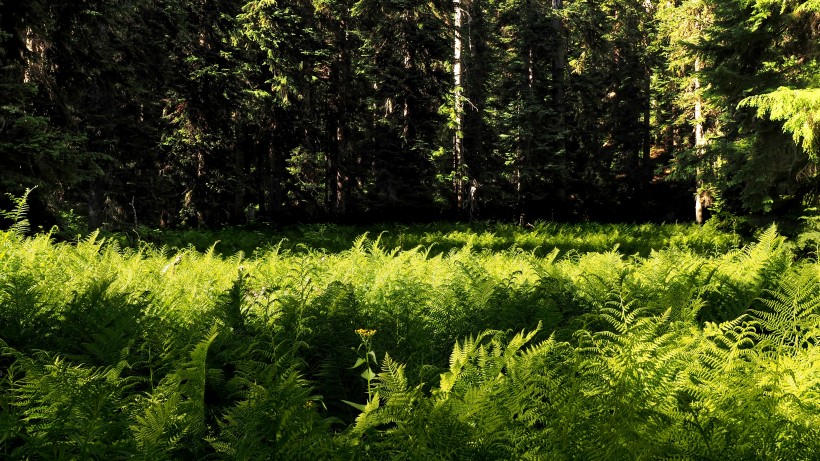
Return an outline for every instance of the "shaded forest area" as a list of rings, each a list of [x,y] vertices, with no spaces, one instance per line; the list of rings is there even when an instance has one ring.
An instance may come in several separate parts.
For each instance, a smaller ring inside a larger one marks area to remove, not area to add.
[[[414,2],[403,0],[26,0],[0,0],[0,192],[19,195],[35,185],[32,209],[62,220],[86,219],[89,227],[206,226],[258,222],[466,219],[470,218],[626,221],[694,220],[695,209],[744,216],[778,218],[810,214],[817,202],[820,111],[820,4],[815,0],[699,0],[671,1],[469,0]]]

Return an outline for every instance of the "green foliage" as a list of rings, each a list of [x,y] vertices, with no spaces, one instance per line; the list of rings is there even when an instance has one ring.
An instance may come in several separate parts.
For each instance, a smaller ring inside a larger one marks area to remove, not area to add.
[[[689,215],[692,192],[711,191],[723,212],[785,215],[817,201],[817,49],[817,1],[690,0],[673,2],[518,0],[413,3],[402,0],[214,0],[207,2],[186,0],[55,2],[32,0],[25,3],[5,1],[0,22],[0,193],[19,193],[34,184],[53,213],[82,216],[91,228],[143,230],[145,226],[186,227],[372,219],[424,220],[468,216],[528,222],[533,219],[632,221],[675,221]],[[452,23],[455,4],[465,13],[458,32]],[[456,36],[464,51],[455,57]],[[461,69],[456,89],[453,71]]]
[[[704,126],[709,141],[702,159],[697,162],[701,171],[711,171],[709,182],[721,192],[725,207],[739,211],[744,209],[759,214],[784,213],[812,203],[816,177],[814,173],[816,123],[812,121],[817,111],[817,67],[816,32],[811,24],[817,19],[801,2],[752,2],[738,1],[720,2],[708,1],[703,3],[711,18],[699,34],[697,46],[690,47],[690,55],[698,57],[703,65],[698,77],[707,85],[702,98],[710,107],[719,108],[712,112],[710,123]]]
[[[17,405],[23,408],[21,419],[24,423],[24,429],[20,435],[25,443],[13,452],[15,457],[78,458],[116,458],[133,449],[131,441],[126,437],[127,421],[123,417],[122,409],[129,407],[128,393],[134,381],[120,377],[125,363],[116,367],[92,368],[69,364],[66,360],[41,353],[33,362],[20,364],[26,375],[12,390]]]
[[[818,449],[820,290],[817,262],[795,260],[787,241],[771,227],[745,248],[701,254],[681,243],[642,255],[587,251],[535,253],[513,248],[501,251],[476,250],[474,244],[488,235],[465,233],[466,246],[435,255],[425,248],[387,250],[387,233],[373,241],[362,235],[341,253],[281,247],[225,258],[210,250],[127,249],[94,235],[74,243],[53,243],[47,235],[22,238],[8,231],[0,234],[0,453],[4,458],[301,459],[656,459],[812,459]],[[639,239],[646,228],[623,228],[620,240]]]
[[[771,347],[773,352],[780,353],[784,351],[797,353],[805,348],[811,348],[818,342],[819,326],[820,296],[816,270],[812,268],[803,268],[785,275],[777,288],[769,292],[769,297],[762,300],[765,309],[750,311],[751,316],[758,321],[760,327],[763,332],[762,339]]]
[[[28,188],[20,197],[16,197],[11,194],[7,194],[14,205],[14,210],[0,210],[0,217],[11,221],[12,225],[9,229],[12,233],[18,236],[24,236],[30,231],[30,223],[27,216],[29,211],[28,198],[29,195],[33,189]]]
[[[317,251],[340,253],[348,249],[365,234],[379,237],[379,247],[390,249],[412,250],[421,248],[428,256],[445,255],[452,251],[467,248],[475,252],[489,251],[498,252],[518,250],[544,258],[557,249],[561,256],[572,253],[605,252],[617,247],[621,254],[649,256],[652,252],[668,248],[686,249],[702,254],[722,253],[745,242],[739,235],[710,226],[700,228],[683,224],[644,224],[640,225],[587,223],[572,224],[538,221],[527,227],[498,222],[476,222],[468,224],[418,224],[414,225],[386,224],[362,226],[315,224],[269,228],[248,228],[236,227],[217,230],[143,230],[139,245],[167,246],[169,250],[179,251],[192,248],[204,253],[210,249],[222,256],[230,256],[240,252],[249,255],[284,251],[302,254]],[[134,246],[134,242],[129,241],[120,234],[107,234],[108,238],[115,239],[123,246]]]
[[[757,116],[762,118],[767,117],[772,120],[783,121],[783,131],[792,134],[794,142],[798,145],[816,161],[820,142],[816,137],[820,127],[817,123],[820,118],[820,89],[794,89],[782,87],[774,91],[763,95],[751,96],[740,101],[739,107],[751,107],[757,109]]]

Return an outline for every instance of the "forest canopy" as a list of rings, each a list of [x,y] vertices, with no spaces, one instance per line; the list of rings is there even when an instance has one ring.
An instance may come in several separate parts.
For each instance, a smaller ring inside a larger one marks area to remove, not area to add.
[[[467,219],[479,217],[521,222],[529,220],[674,221],[703,220],[705,211],[768,218],[808,215],[817,204],[820,109],[820,4],[815,0],[641,0],[469,0],[414,2],[403,0],[87,0],[0,0],[0,195],[18,195],[37,185],[31,198],[55,216],[80,216],[93,228],[104,226],[217,226],[250,222]]]

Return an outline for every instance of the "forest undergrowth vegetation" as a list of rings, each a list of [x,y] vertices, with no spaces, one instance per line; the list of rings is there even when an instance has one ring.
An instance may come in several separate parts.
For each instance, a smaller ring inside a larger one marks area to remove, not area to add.
[[[365,225],[347,225],[320,223],[274,226],[259,225],[226,227],[219,229],[155,229],[143,226],[123,232],[102,232],[98,234],[125,247],[138,248],[145,245],[156,247],[167,246],[168,251],[195,249],[200,252],[213,251],[219,255],[228,257],[240,252],[247,255],[277,249],[297,253],[316,251],[335,253],[346,251],[364,234],[384,248],[406,250],[423,247],[428,255],[437,255],[468,247],[477,252],[488,250],[495,252],[521,250],[544,257],[557,248],[561,253],[574,252],[605,252],[617,247],[622,254],[648,256],[652,251],[672,247],[689,249],[699,253],[724,252],[750,242],[752,236],[725,230],[731,226],[716,220],[700,227],[683,224],[630,224],[583,222],[574,224],[539,221],[523,226],[496,221],[446,222],[419,224],[388,223]],[[83,226],[74,226],[69,230],[61,230],[55,235],[61,239],[72,241],[91,235]]]
[[[253,250],[226,255],[213,241],[207,249],[145,243],[130,247],[94,232],[73,242],[57,242],[50,233],[25,237],[20,228],[0,233],[0,459],[412,459],[816,459],[820,449],[820,266],[816,260],[796,257],[794,245],[771,227],[749,243],[709,227],[599,225],[575,226],[541,223],[526,231],[496,225],[495,231],[438,225],[401,233],[395,228],[352,236],[334,227],[308,226]]]

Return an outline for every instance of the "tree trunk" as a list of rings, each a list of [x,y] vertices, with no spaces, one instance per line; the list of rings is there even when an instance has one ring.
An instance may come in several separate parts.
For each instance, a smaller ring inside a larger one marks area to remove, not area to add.
[[[702,102],[700,94],[700,83],[697,74],[701,68],[700,58],[696,58],[694,66],[695,76],[693,82],[693,90],[695,94],[694,119],[695,125],[694,129],[696,154],[698,159],[702,158],[705,142],[702,118]],[[697,224],[702,225],[704,221],[704,197],[701,191],[704,184],[700,168],[697,168],[695,182],[695,219]]]
[[[264,214],[268,219],[272,219],[278,215],[282,209],[283,195],[284,160],[275,136],[271,134],[267,138],[266,142],[258,147],[264,150],[261,157],[264,168],[262,170],[262,199]],[[271,133],[276,132],[277,128],[275,124],[271,127]]]
[[[328,129],[331,145],[329,174],[331,199],[331,212],[334,217],[343,217],[347,212],[349,182],[350,184],[350,149],[349,140],[352,91],[351,91],[353,75],[348,36],[348,19],[349,11],[345,11],[339,21],[331,21],[329,25],[331,29],[339,51],[330,67],[330,78],[331,86],[335,93],[335,100],[332,106]]]
[[[564,93],[564,86],[563,82],[565,69],[565,31],[559,13],[563,7],[563,0],[552,0],[552,7],[554,11],[553,22],[553,30],[557,33],[558,39],[558,46],[556,46],[553,64],[553,77],[554,101],[556,106],[559,110],[560,117],[563,118]]]
[[[455,130],[453,150],[453,185],[458,213],[462,209],[464,201],[465,171],[465,159],[463,143],[464,110],[463,95],[463,64],[462,57],[464,46],[463,40],[464,14],[462,0],[454,0],[454,48],[453,61]]]
[[[696,191],[695,198],[695,220],[698,225],[702,225],[704,222],[704,209],[702,197],[700,193]]]
[[[652,89],[652,79],[654,71],[652,64],[652,58],[648,56],[644,56],[644,69],[643,96],[642,100],[643,106],[642,134],[643,138],[642,143],[642,151],[638,194],[642,197],[645,196],[647,189],[653,180],[654,174],[654,170],[652,158],[653,132],[651,119],[652,101],[653,96]],[[647,19],[654,21],[655,17],[654,9],[651,0],[644,0],[644,8]],[[644,50],[650,49],[652,37],[647,33],[643,38],[642,43]]]
[[[651,171],[650,165],[651,159],[652,137],[651,112],[652,102],[652,94],[651,83],[653,71],[651,67],[648,63],[645,70],[644,95],[643,104],[644,102],[643,119],[643,137],[642,154],[644,165],[644,169],[650,170],[648,175],[651,180]]]
[[[97,181],[92,181],[88,196],[88,226],[90,230],[99,229],[104,223],[104,203],[99,185]]]
[[[411,39],[409,35],[408,30],[414,26],[410,11],[406,11],[403,15],[402,34],[402,50],[404,65],[405,78],[412,79],[416,77],[415,68],[415,52],[410,43]],[[402,135],[405,145],[408,146],[412,144],[412,139],[415,135],[412,130],[411,118],[415,116],[415,112],[411,106],[411,96],[404,91],[403,98],[403,102]],[[407,86],[412,88],[412,83]]]
[[[231,220],[235,223],[239,223],[248,220],[245,214],[245,155],[243,146],[239,145],[234,145],[234,176],[236,182],[234,192],[233,210]]]
[[[565,124],[565,96],[564,79],[566,64],[566,32],[559,13],[563,8],[563,0],[552,0],[553,15],[552,28],[557,37],[552,67],[553,103],[557,116],[555,123],[558,134],[558,153],[559,177],[556,182],[558,186],[556,192],[557,197],[560,202],[565,202],[567,194],[567,180],[569,169],[567,156],[564,130]]]
[[[337,118],[336,134],[337,152],[335,174],[335,190],[334,213],[337,217],[343,216],[346,212],[348,177],[343,168],[346,163],[347,153],[347,142],[345,134],[345,128],[342,121]]]

